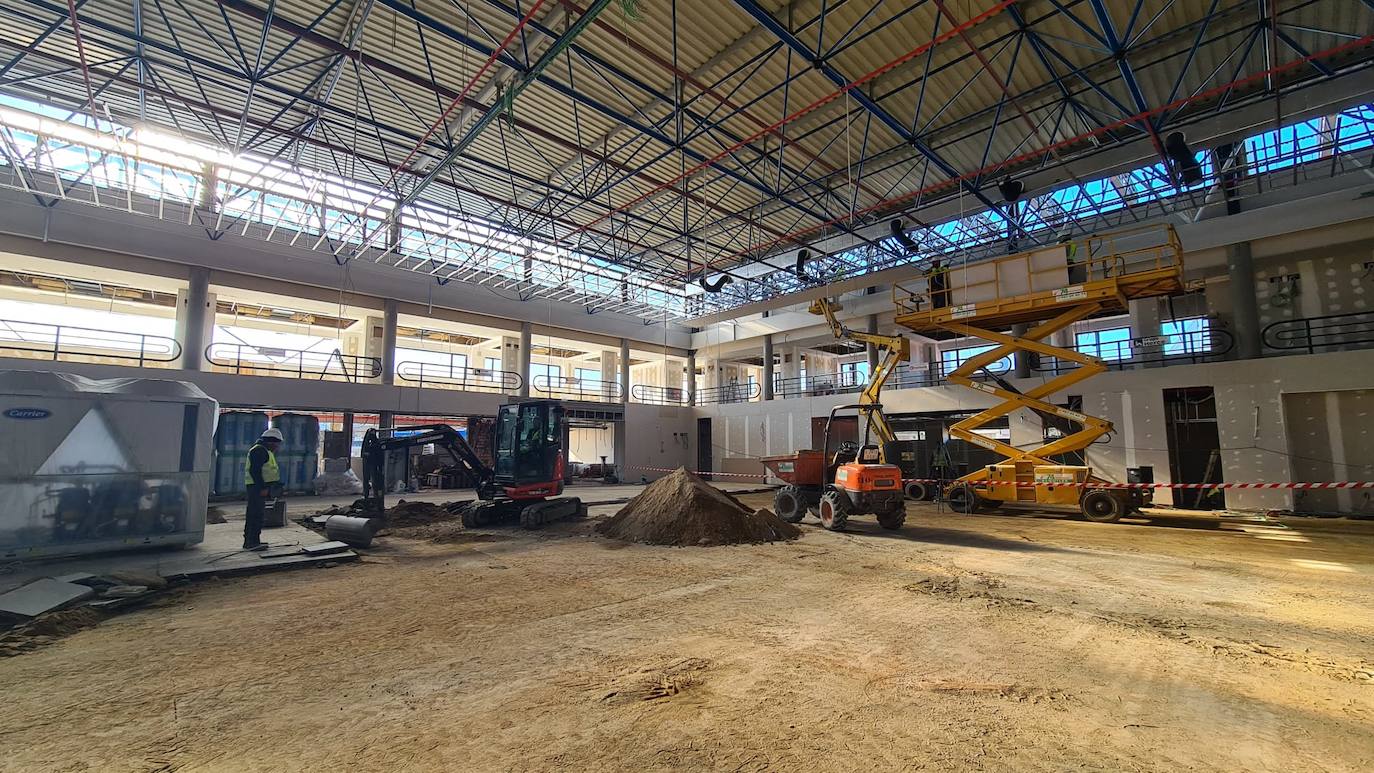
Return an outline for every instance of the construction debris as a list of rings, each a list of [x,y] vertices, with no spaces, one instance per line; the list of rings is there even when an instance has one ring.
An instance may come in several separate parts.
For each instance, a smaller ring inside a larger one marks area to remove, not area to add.
[[[368,499],[359,498],[347,507],[337,506],[321,511],[316,517],[346,516],[355,518],[384,519],[388,527],[395,528],[424,525],[440,521],[454,520],[456,516],[448,507],[429,502],[400,500],[393,506],[383,512],[376,509]]]
[[[612,517],[597,527],[599,532],[611,538],[650,544],[684,546],[705,546],[768,542],[794,539],[801,535],[798,528],[781,520],[769,510],[749,508],[727,493],[712,486],[682,467],[650,484]]]
[[[20,618],[32,618],[94,595],[94,590],[84,585],[59,581],[51,578],[41,578],[11,591],[0,596],[0,612]]]
[[[323,555],[347,551],[348,545],[341,541],[331,541],[312,545],[307,545],[302,547],[302,552],[312,556]]]
[[[353,547],[364,548],[369,547],[378,528],[379,521],[375,519],[342,515],[332,515],[325,521],[325,534],[332,541],[339,541]]]

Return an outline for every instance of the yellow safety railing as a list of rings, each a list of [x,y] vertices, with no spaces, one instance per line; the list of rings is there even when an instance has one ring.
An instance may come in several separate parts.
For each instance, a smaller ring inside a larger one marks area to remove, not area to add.
[[[1154,224],[1083,236],[1075,240],[1024,251],[989,260],[947,267],[946,302],[941,308],[974,303],[979,314],[996,313],[1004,303],[1038,294],[1053,295],[1057,290],[1100,281],[1130,282],[1131,278],[1182,272],[1182,247],[1175,229],[1169,224]],[[892,299],[898,315],[926,312],[935,309],[928,276],[892,285]]]

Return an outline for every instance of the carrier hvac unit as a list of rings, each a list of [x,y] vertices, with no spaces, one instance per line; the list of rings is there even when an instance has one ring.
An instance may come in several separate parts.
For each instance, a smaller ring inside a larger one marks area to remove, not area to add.
[[[193,384],[178,381],[145,379],[94,379],[54,372],[0,371],[0,557],[37,557],[112,551],[159,545],[187,545],[203,541],[212,462],[212,441],[218,404]]]

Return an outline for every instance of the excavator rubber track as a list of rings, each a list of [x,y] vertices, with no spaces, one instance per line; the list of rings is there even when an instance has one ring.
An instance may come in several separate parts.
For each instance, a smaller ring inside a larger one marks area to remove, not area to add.
[[[519,521],[521,526],[527,529],[538,529],[550,523],[558,521],[586,517],[587,509],[580,499],[575,497],[568,497],[538,502],[525,506],[520,512]]]
[[[519,524],[526,529],[537,529],[557,521],[585,517],[587,509],[580,499],[575,497],[560,498],[526,503],[518,500],[503,499],[493,500],[482,500],[466,503],[454,510],[460,517],[465,528],[485,528],[518,520]]]

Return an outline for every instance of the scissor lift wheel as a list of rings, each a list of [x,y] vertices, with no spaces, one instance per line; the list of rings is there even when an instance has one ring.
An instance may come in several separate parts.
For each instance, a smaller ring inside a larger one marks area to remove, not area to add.
[[[1124,497],[1115,492],[1102,489],[1095,489],[1085,492],[1081,502],[1081,508],[1084,518],[1090,521],[1104,523],[1112,523],[1117,521],[1127,513],[1127,504]]]

